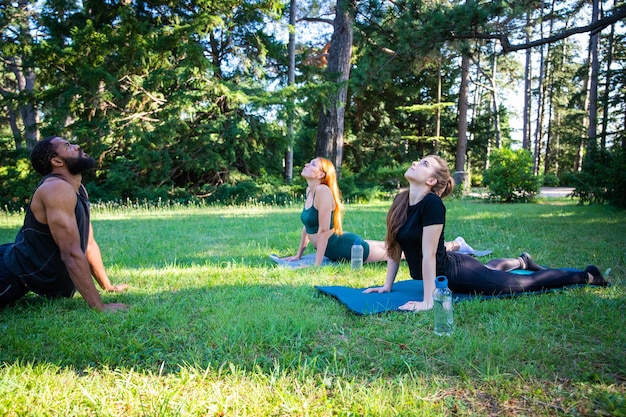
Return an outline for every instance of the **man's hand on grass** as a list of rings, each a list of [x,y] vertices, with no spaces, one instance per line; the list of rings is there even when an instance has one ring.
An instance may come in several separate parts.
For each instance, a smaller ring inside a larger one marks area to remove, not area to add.
[[[108,304],[104,304],[104,307],[102,311],[107,312],[127,311],[129,308],[126,304],[120,303],[110,303]]]

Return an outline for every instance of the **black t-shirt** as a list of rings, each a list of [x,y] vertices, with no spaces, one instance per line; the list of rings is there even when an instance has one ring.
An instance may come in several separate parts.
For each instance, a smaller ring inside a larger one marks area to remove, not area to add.
[[[405,223],[398,232],[396,238],[402,249],[409,267],[411,277],[415,279],[422,279],[422,263],[423,253],[422,249],[423,227],[440,224],[445,225],[445,221],[446,209],[440,197],[433,193],[429,193],[419,202],[413,206],[409,205],[407,209],[407,219]],[[436,258],[437,268],[437,275],[444,275],[447,267],[447,257],[444,242],[444,232],[443,228],[438,244]]]

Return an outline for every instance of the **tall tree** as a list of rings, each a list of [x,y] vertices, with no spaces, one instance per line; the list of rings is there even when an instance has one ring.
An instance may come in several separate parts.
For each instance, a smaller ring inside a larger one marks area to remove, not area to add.
[[[597,99],[598,97],[598,84],[599,64],[598,57],[599,31],[595,31],[590,34],[589,45],[590,56],[589,69],[589,88],[588,92],[589,110],[588,137],[587,150],[595,149],[597,142],[597,127],[598,105]],[[598,22],[600,13],[599,0],[592,0],[592,25]]]
[[[231,170],[253,175],[265,168],[272,172],[280,171],[284,140],[265,123],[256,108],[280,103],[283,97],[264,91],[269,51],[275,52],[275,42],[265,29],[270,16],[278,17],[279,1],[221,3],[218,10],[210,4],[134,2],[114,5],[97,1],[77,3],[71,9],[65,1],[49,1],[44,9],[47,33],[43,65],[52,69],[45,72],[44,83],[55,86],[47,95],[45,102],[50,129],[57,132],[66,129],[81,138],[88,138],[94,154],[102,155],[102,163],[110,168],[99,173],[99,181],[110,184],[106,191],[130,195],[140,193],[151,185],[161,190],[165,197],[179,189],[206,189],[200,194],[209,195],[212,186],[226,182]],[[271,163],[260,149],[275,156]],[[119,184],[121,177],[136,179]],[[283,50],[273,56],[286,56]]]
[[[288,29],[289,33],[288,46],[288,70],[287,85],[291,86],[295,83],[296,49],[296,22],[297,4],[296,0],[290,0],[289,13],[289,22]],[[293,157],[294,135],[294,123],[295,115],[293,109],[293,103],[289,103],[288,117],[287,122],[287,128],[288,142],[287,149],[285,153],[285,173],[284,175],[286,182],[291,183],[293,178]]]
[[[524,93],[523,120],[523,125],[522,148],[531,151],[531,108],[532,68],[532,48],[527,48],[525,52]],[[532,27],[530,23],[532,14],[534,9],[526,11],[526,27],[524,34],[526,43],[530,43],[531,27]]]
[[[545,99],[545,82],[547,75],[549,65],[545,58],[545,45],[539,45],[539,59],[537,87],[537,107],[536,124],[534,136],[533,157],[533,167],[535,175],[538,174],[542,152],[542,148],[544,129],[544,121],[546,100]],[[542,38],[544,35],[544,28],[543,9],[541,9],[540,14],[542,15],[539,26],[540,26],[539,33]]]
[[[605,67],[605,76],[604,91],[602,99],[602,124],[600,146],[601,149],[605,149],[607,145],[608,128],[610,115],[609,107],[612,78],[613,51],[615,35],[615,24],[611,25],[609,34],[606,40]],[[617,5],[617,0],[615,0],[613,5]]]
[[[356,4],[354,0],[338,0],[336,10],[326,72],[326,78],[333,86],[332,91],[329,95],[329,100],[322,104],[323,108],[320,114],[315,155],[330,158],[336,166],[338,176],[341,176],[341,169],[343,157],[344,129],[344,118],[347,102],[348,83],[350,74],[353,40],[352,27],[356,10]]]
[[[0,57],[0,69],[3,75],[0,81],[0,94],[2,98],[2,104],[5,109],[15,145],[18,149],[24,147],[30,150],[39,137],[39,115],[35,97],[36,63],[33,53],[35,41],[31,34],[31,26],[37,24],[34,19],[35,5],[33,1],[27,0],[20,0],[16,2],[10,2],[0,9]]]
[[[467,118],[469,105],[469,90],[470,58],[469,53],[463,53],[461,65],[461,80],[459,89],[458,112],[458,138],[456,147],[454,171],[455,181],[459,184],[465,184],[467,178],[467,174],[465,170],[466,155],[467,149],[467,126],[468,122]]]
[[[496,80],[497,80],[497,62],[498,64],[497,55],[495,49],[497,46],[497,42],[494,42],[494,52],[492,58],[491,84],[492,108],[494,119],[495,145],[496,149],[500,149],[502,146],[502,135],[500,117],[500,102],[498,96],[499,91]]]
[[[611,72],[611,96],[609,102],[610,109],[609,113],[612,117],[611,123],[608,129],[612,134],[610,136],[615,146],[620,146],[626,150],[626,34],[616,31],[612,51],[612,58],[614,62],[614,68]],[[607,133],[607,143],[609,136]]]

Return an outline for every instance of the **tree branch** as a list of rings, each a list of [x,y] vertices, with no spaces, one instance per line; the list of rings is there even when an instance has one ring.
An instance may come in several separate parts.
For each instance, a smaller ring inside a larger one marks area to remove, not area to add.
[[[331,19],[320,18],[314,17],[304,17],[302,18],[297,20],[300,21],[310,22],[317,23],[326,23],[332,25],[333,25],[334,21]]]
[[[499,40],[502,46],[502,52],[507,53],[527,49],[561,40],[576,34],[585,33],[589,32],[594,34],[622,19],[626,18],[626,7],[620,7],[615,9],[611,15],[586,26],[572,28],[549,37],[526,43],[514,45],[510,43],[507,35],[502,33],[491,34],[487,33],[482,33],[474,31],[466,34],[451,34],[451,39],[494,39]]]

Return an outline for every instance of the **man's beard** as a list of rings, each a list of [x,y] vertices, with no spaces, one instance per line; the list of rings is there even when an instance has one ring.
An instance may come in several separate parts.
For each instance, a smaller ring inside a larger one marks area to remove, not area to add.
[[[65,162],[69,172],[73,175],[77,175],[94,168],[96,166],[96,162],[94,158],[90,157],[84,157],[80,156],[82,157],[70,158],[66,159]]]

